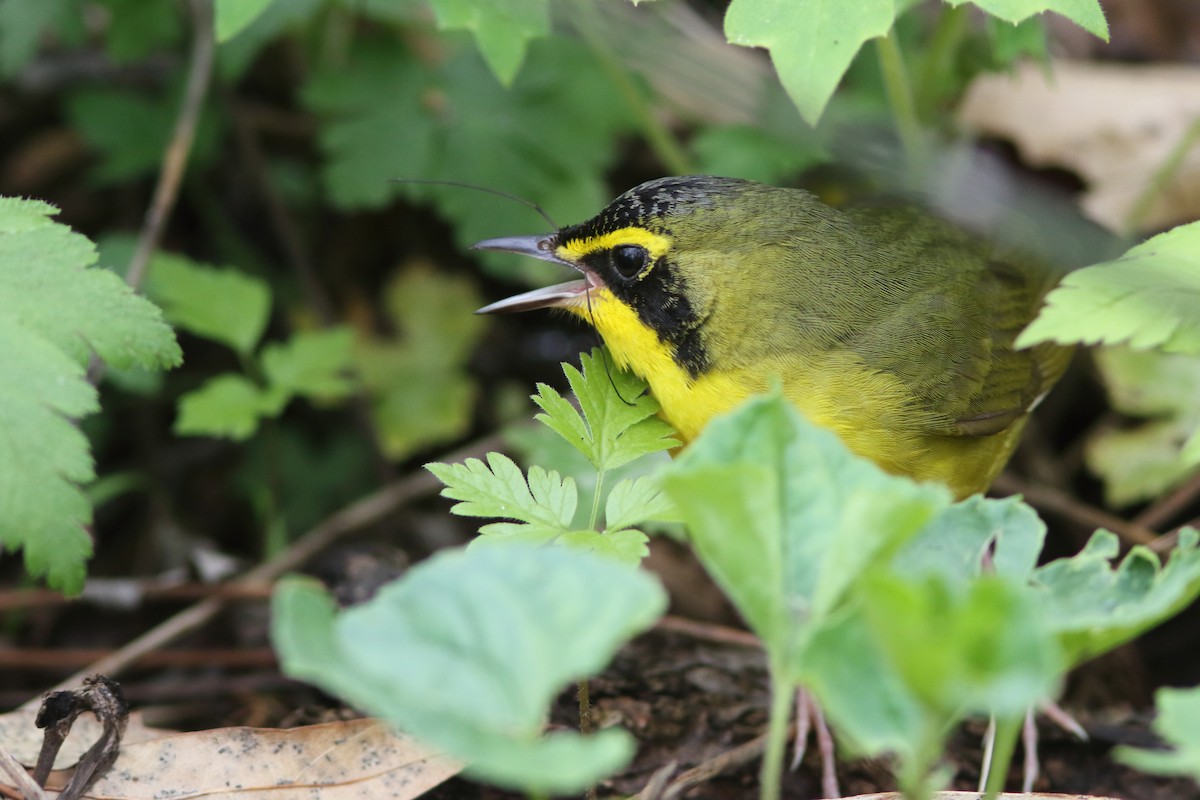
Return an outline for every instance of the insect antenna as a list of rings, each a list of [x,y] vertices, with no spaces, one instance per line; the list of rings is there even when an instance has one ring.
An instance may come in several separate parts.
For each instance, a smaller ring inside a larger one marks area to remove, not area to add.
[[[464,182],[444,180],[408,178],[393,178],[388,182],[401,183],[450,186],[454,187],[470,189],[498,196],[517,202],[530,208],[536,212],[556,230],[560,227],[541,206],[525,198],[493,188]]]

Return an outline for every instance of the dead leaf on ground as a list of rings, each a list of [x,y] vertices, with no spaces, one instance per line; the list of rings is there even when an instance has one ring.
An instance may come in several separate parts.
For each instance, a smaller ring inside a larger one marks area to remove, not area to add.
[[[36,706],[21,708],[0,716],[0,742],[22,764],[31,767],[36,763],[42,744],[44,731],[34,725],[38,710]],[[77,719],[55,760],[54,768],[59,771],[74,766],[80,758],[101,736],[103,729],[101,724],[92,714],[84,714]],[[122,741],[123,746],[163,737],[176,731],[147,727],[140,713],[132,712],[129,718]]]
[[[1153,178],[1200,117],[1200,66],[1148,66],[1061,61],[1053,63],[1049,76],[1039,64],[1024,63],[1010,75],[992,74],[977,78],[966,93],[960,114],[961,122],[975,131],[1013,140],[1027,162],[1036,166],[1059,166],[1075,171],[1089,187],[1081,203],[1087,216],[1114,231],[1124,231]],[[1139,231],[1161,230],[1200,217],[1200,146],[1193,146],[1136,222]]]
[[[462,765],[390,730],[378,720],[362,719],[287,729],[226,728],[187,733],[178,733],[124,745],[112,769],[92,786],[87,795],[112,800],[150,800],[168,796],[175,800],[201,796],[207,800],[257,797],[272,800],[348,800],[352,798],[390,798],[404,800],[417,797],[456,774]],[[48,788],[57,789],[65,785],[70,771],[57,771],[51,775]]]

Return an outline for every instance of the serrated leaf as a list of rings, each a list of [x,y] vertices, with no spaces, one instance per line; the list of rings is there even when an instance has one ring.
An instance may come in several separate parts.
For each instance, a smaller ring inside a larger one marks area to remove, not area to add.
[[[1131,639],[1177,613],[1200,595],[1200,551],[1197,547],[1197,531],[1184,528],[1166,566],[1161,567],[1156,556],[1145,547],[1134,547],[1116,567],[1111,563],[1118,553],[1118,537],[1106,531],[1097,531],[1079,555],[1053,561],[1035,570],[1034,580],[1041,593],[1042,613],[1062,641],[1073,664],[1101,654]]]
[[[575,793],[624,765],[633,753],[629,735],[613,729],[586,738],[570,733],[541,734],[549,703],[567,682],[599,671],[625,639],[649,626],[665,609],[666,595],[654,579],[596,556],[565,548],[541,548],[515,545],[441,553],[413,568],[404,578],[384,588],[371,602],[335,615],[330,597],[307,580],[282,581],[274,599],[273,639],[287,673],[314,682],[361,708],[380,715],[407,732],[468,763],[469,773],[503,786],[539,793]]]
[[[1104,12],[1099,0],[945,0],[954,7],[969,2],[998,18],[1017,25],[1035,14],[1051,11],[1066,17],[1084,29],[1107,42],[1109,38],[1108,27]]]
[[[89,175],[97,184],[108,185],[155,174],[159,169],[172,134],[182,100],[183,82],[178,79],[172,82],[170,89],[157,95],[126,89],[92,88],[77,90],[66,99],[65,112],[71,126],[101,158]],[[199,118],[189,159],[189,168],[196,169],[210,163],[217,154],[222,134],[223,118],[205,109]]]
[[[473,313],[481,301],[474,283],[465,277],[440,273],[429,265],[418,264],[400,272],[388,282],[383,294],[391,325],[400,335],[396,338],[372,338],[359,342],[354,359],[370,400],[373,417],[383,450],[390,458],[403,458],[416,450],[462,435],[470,424],[478,387],[465,367],[486,326],[483,320]]]
[[[440,30],[470,30],[485,59],[500,82],[510,87],[523,61],[530,40],[548,35],[550,30],[547,0],[430,0]]]
[[[345,326],[323,330],[303,331],[294,334],[287,342],[270,344],[264,347],[261,356],[262,368],[272,388],[289,395],[299,395],[325,400],[343,397],[353,391],[354,384],[349,375],[352,364],[354,337],[353,331]]]
[[[605,527],[607,532],[617,531],[650,521],[660,522],[680,520],[679,514],[667,495],[662,491],[658,478],[648,476],[636,478],[623,480],[614,485],[607,498],[605,508]]]
[[[845,72],[863,44],[871,38],[886,35],[893,25],[896,12],[892,0],[733,0],[727,9],[724,25],[726,37],[733,44],[767,48],[783,85],[806,121],[815,126]]]
[[[1154,731],[1174,749],[1168,752],[1156,751],[1120,746],[1115,749],[1113,755],[1119,761],[1142,771],[1162,775],[1189,775],[1200,782],[1200,689],[1160,688],[1155,696],[1158,715],[1153,724]]]
[[[573,478],[564,479],[556,472],[532,466],[528,479],[511,459],[499,452],[487,453],[487,463],[472,457],[460,464],[430,463],[425,467],[446,485],[440,495],[460,502],[451,508],[452,513],[469,516],[511,519],[543,526],[563,532],[569,529],[578,499],[578,493]]]
[[[224,43],[238,34],[258,18],[272,2],[272,0],[215,0],[214,11],[214,22],[216,41]]]
[[[1157,497],[1186,480],[1200,465],[1200,452],[1192,452],[1200,434],[1200,356],[1134,350],[1127,348],[1100,348],[1093,355],[1114,409],[1128,415],[1147,419],[1131,427],[1105,427],[1097,430],[1088,437],[1085,454],[1088,467],[1104,480],[1106,501],[1111,505],[1121,506]]]
[[[850,585],[869,565],[887,557],[950,502],[948,489],[884,474],[875,464],[851,454],[836,435],[807,421],[778,393],[752,399],[731,414],[717,419],[687,448],[663,478],[663,486],[686,522],[698,557],[763,641],[774,662],[798,680],[805,638],[842,601]]]
[[[91,242],[50,219],[57,210],[41,202],[0,197],[0,351],[6,355],[0,362],[0,445],[0,541],[7,550],[24,549],[26,569],[35,576],[45,575],[51,586],[72,594],[81,588],[91,544],[84,527],[90,520],[90,507],[77,485],[94,477],[88,444],[73,421],[97,409],[96,391],[85,380],[85,364],[93,353],[118,368],[161,368],[178,365],[182,353],[155,306],[135,294],[112,272],[91,267],[97,258]]]
[[[250,438],[257,430],[262,418],[277,415],[286,404],[289,397],[286,393],[262,388],[241,374],[222,374],[208,380],[199,388],[182,396],[179,400],[178,414],[173,429],[176,434],[221,437],[240,441]]]
[[[334,203],[343,208],[379,208],[398,195],[430,202],[455,225],[455,237],[463,247],[501,231],[520,231],[541,224],[525,206],[456,187],[389,183],[389,177],[460,181],[499,189],[535,201],[564,219],[587,219],[608,200],[609,192],[600,176],[617,154],[618,136],[633,124],[627,105],[591,55],[574,40],[547,38],[532,43],[526,68],[506,91],[473,48],[448,37],[442,42],[444,59],[420,61],[390,43],[360,42],[351,61],[316,72],[304,93],[305,104],[324,120],[319,141],[328,163],[322,177]],[[499,257],[494,263],[518,264],[516,257]]]
[[[630,528],[608,532],[601,532],[593,530],[564,530],[560,527],[552,527],[543,525],[501,522],[483,526],[479,532],[479,536],[470,543],[470,547],[508,546],[514,542],[535,545],[556,544],[584,551],[615,560],[630,567],[637,567],[648,554],[648,537],[640,531]]]
[[[1121,258],[1071,272],[1047,297],[1046,304],[1032,324],[1018,337],[1017,344],[1024,348],[1044,341],[1091,344],[1126,344],[1137,349],[1157,348],[1167,352],[1200,355],[1200,221],[1158,235],[1127,251]]]
[[[668,424],[653,415],[658,411],[658,404],[646,391],[645,384],[632,374],[618,370],[599,349],[581,356],[581,371],[568,364],[562,364],[564,373],[580,404],[578,411],[556,391],[541,383],[533,400],[544,411],[535,418],[554,430],[586,456],[599,473],[615,469],[641,456],[678,446],[678,441],[672,438],[674,431]]]
[[[172,324],[195,335],[223,344],[244,355],[250,354],[257,346],[268,321],[271,304],[270,289],[264,281],[232,268],[219,268],[199,263],[179,254],[159,253],[152,258],[145,281],[147,294],[161,306],[166,317]],[[125,248],[120,243],[105,250],[115,258],[123,254]]]

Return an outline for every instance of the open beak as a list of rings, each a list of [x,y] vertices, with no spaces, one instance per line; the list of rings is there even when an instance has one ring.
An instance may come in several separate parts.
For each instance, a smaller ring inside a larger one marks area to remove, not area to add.
[[[597,288],[602,284],[592,274],[579,266],[556,255],[554,244],[555,234],[548,234],[500,238],[485,240],[472,245],[471,249],[511,252],[570,267],[584,274],[583,279],[567,282],[530,291],[492,303],[478,310],[476,314],[509,313],[567,305],[586,294],[590,289]]]

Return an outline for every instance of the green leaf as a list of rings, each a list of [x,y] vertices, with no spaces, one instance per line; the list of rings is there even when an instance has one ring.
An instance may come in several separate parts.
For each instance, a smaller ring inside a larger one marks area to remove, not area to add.
[[[221,374],[207,381],[198,389],[180,397],[178,414],[173,429],[176,434],[220,437],[244,441],[255,433],[262,418],[280,414],[289,397],[285,392],[263,389],[241,374]]]
[[[992,15],[1015,25],[1034,15],[1047,11],[1055,12],[1071,20],[1089,32],[1107,42],[1109,38],[1108,26],[1100,0],[946,0],[950,5],[955,6],[970,2]]]
[[[530,469],[528,480],[513,461],[501,453],[487,453],[487,463],[472,457],[461,464],[430,463],[425,467],[446,485],[441,496],[460,501],[450,509],[452,513],[468,516],[504,518],[542,526],[562,532],[569,529],[578,499],[578,493],[572,478],[562,479],[559,473],[535,466]]]
[[[896,12],[892,0],[732,0],[726,13],[724,25],[727,38],[733,44],[768,48],[781,82],[807,122],[815,125],[845,72],[864,42],[872,38],[886,35],[892,27]]]
[[[184,31],[179,6],[171,3],[146,2],[142,0],[100,0],[100,4],[107,8],[108,28],[103,38],[106,54],[117,63],[129,64],[144,58],[158,51],[170,49],[182,41]]]
[[[1200,551],[1195,530],[1184,528],[1166,566],[1161,568],[1157,558],[1147,547],[1134,547],[1114,570],[1111,562],[1118,554],[1118,537],[1106,531],[1097,531],[1082,552],[1073,557],[1055,560],[1037,569],[1034,575],[1035,586],[1039,589],[1041,611],[1063,643],[1072,664],[1094,657],[1132,639],[1183,609],[1200,595]]]
[[[951,501],[946,488],[888,475],[872,463],[850,453],[836,435],[807,421],[779,392],[752,399],[731,414],[714,420],[665,475],[663,485],[687,524],[698,557],[764,643],[773,660],[795,677],[802,661],[804,637],[842,602],[852,582],[872,563],[885,559]]]
[[[101,159],[89,176],[97,183],[105,186],[157,174],[175,125],[182,99],[183,82],[176,78],[167,91],[154,95],[132,90],[99,88],[78,90],[67,98],[65,112],[71,128],[79,133]],[[223,118],[206,110],[199,119],[188,167],[194,169],[211,163],[218,153],[221,139]]]
[[[264,347],[261,356],[262,368],[272,388],[289,396],[298,395],[324,400],[341,398],[353,392],[354,384],[348,373],[352,366],[354,335],[350,328],[339,327],[330,329],[298,332],[285,343],[273,343]]]
[[[505,90],[472,47],[460,47],[452,36],[442,42],[444,57],[434,60],[412,58],[390,42],[357,42],[353,60],[317,71],[304,92],[305,104],[323,120],[319,142],[328,162],[322,176],[333,202],[341,208],[380,208],[398,195],[432,202],[440,213],[455,224],[456,240],[463,246],[501,232],[519,232],[542,224],[526,206],[501,198],[488,198],[460,187],[389,183],[390,177],[460,181],[499,189],[537,202],[563,219],[584,219],[594,214],[611,196],[601,177],[618,153],[618,136],[633,125],[627,104],[592,56],[575,41],[556,38],[539,40],[531,46],[527,65],[509,90]],[[486,263],[537,263],[513,256]],[[545,265],[538,265],[542,279],[549,274]]]
[[[557,544],[584,551],[615,560],[630,567],[637,567],[648,554],[648,537],[640,531],[630,528],[614,531],[601,532],[593,530],[565,530],[558,526],[501,522],[483,526],[479,532],[479,536],[470,543],[469,547],[507,546],[515,542],[533,545]]]
[[[238,34],[263,14],[267,7],[272,4],[272,0],[215,0],[214,12],[215,34],[218,42],[226,42]]]
[[[217,65],[220,75],[232,84],[244,73],[265,46],[285,35],[290,28],[297,28],[311,21],[317,13],[327,6],[326,0],[271,0],[252,21],[229,39],[219,43],[217,54]],[[262,0],[251,0],[252,6]]]
[[[1128,348],[1100,348],[1092,354],[1108,391],[1112,407],[1126,415],[1148,419],[1131,427],[1102,427],[1089,436],[1085,453],[1089,468],[1104,480],[1106,499],[1111,506],[1122,506],[1157,497],[1185,481],[1200,465],[1200,356],[1132,350]]]
[[[957,719],[966,712],[989,713],[1008,718],[1022,716],[1034,703],[1052,696],[1063,672],[1062,656],[1048,626],[1048,616],[1035,595],[1024,586],[991,574],[974,579],[963,591],[938,578],[916,581],[894,575],[875,574],[864,584],[865,614],[889,661],[915,696],[945,721]]]
[[[392,327],[398,331],[398,338],[374,338],[359,342],[355,355],[356,364],[371,401],[372,415],[385,453],[392,458],[402,458],[423,447],[447,441],[465,433],[471,422],[477,387],[465,367],[486,326],[485,321],[473,313],[481,302],[474,283],[465,277],[442,274],[423,264],[400,272],[385,286],[384,301]]]
[[[919,757],[919,740],[926,722],[926,712],[889,662],[860,609],[847,609],[835,613],[814,632],[805,655],[802,684],[820,700],[823,711],[838,734],[839,741],[845,742],[856,755],[896,754],[905,761]]]
[[[24,548],[26,569],[34,576],[45,575],[51,586],[72,594],[82,587],[85,561],[92,549],[85,529],[92,512],[78,485],[95,477],[88,445],[74,421],[98,408],[96,391],[85,379],[85,365],[93,353],[117,368],[165,368],[179,364],[182,353],[155,306],[134,294],[113,272],[89,267],[97,260],[90,241],[50,219],[57,209],[38,201],[0,197],[0,352],[6,354],[0,364],[0,451],[0,545],[9,550]]]
[[[481,52],[499,81],[507,87],[511,85],[518,73],[530,40],[548,35],[550,30],[547,0],[430,0],[440,30],[464,29],[472,33]]]
[[[335,614],[330,597],[308,580],[292,579],[280,583],[274,601],[273,639],[287,674],[312,682],[455,757],[467,762],[470,774],[502,786],[533,792],[568,794],[578,792],[627,763],[634,749],[629,735],[614,729],[584,738],[572,733],[541,734],[549,704],[567,682],[595,673],[605,665],[622,642],[652,624],[666,607],[665,593],[652,577],[573,549],[512,545],[441,553],[413,568],[404,578],[386,587],[369,603]]]
[[[161,306],[168,320],[174,325],[193,334],[225,345],[244,355],[249,355],[257,346],[269,319],[271,300],[270,290],[265,281],[232,268],[220,268],[198,263],[178,254],[160,253],[152,258],[146,278],[146,293]]]
[[[1169,752],[1153,751],[1123,746],[1116,747],[1113,754],[1117,760],[1145,772],[1162,775],[1188,775],[1200,782],[1200,689],[1161,688],[1156,693],[1156,706],[1159,714],[1153,725],[1155,732],[1175,749]]]
[[[6,0],[0,3],[0,74],[9,77],[14,76],[33,59],[48,34],[56,35],[60,39],[75,40],[85,36],[83,3],[79,0]]]
[[[795,136],[786,137],[760,126],[744,125],[706,126],[689,142],[696,155],[698,173],[735,177],[767,183],[777,182],[825,160],[826,156],[810,141],[798,141]]]
[[[1158,348],[1166,352],[1200,355],[1200,221],[1158,235],[1129,250],[1120,258],[1072,272],[1050,294],[1038,318],[1018,337],[1017,344],[1024,348],[1045,341],[1092,344],[1125,344],[1138,349]]]
[[[608,532],[617,531],[650,521],[661,522],[672,522],[679,521],[680,517],[667,495],[662,491],[657,477],[642,476],[634,479],[625,479],[614,485],[608,496],[605,507],[605,527]]]
[[[984,555],[992,551],[991,563],[995,573],[1019,580],[1026,580],[1033,572],[1045,538],[1046,527],[1033,509],[1016,497],[995,499],[973,496],[944,510],[900,548],[891,566],[895,573],[913,578],[934,575],[951,584],[964,584],[980,574]]]
[[[618,370],[600,349],[581,355],[581,371],[568,364],[562,364],[564,372],[582,410],[577,410],[555,390],[541,383],[533,400],[544,411],[535,417],[558,433],[587,457],[598,471],[602,472],[620,467],[641,456],[678,446],[679,442],[672,438],[674,432],[670,425],[653,415],[658,411],[658,404],[646,391],[645,383],[630,373]]]

